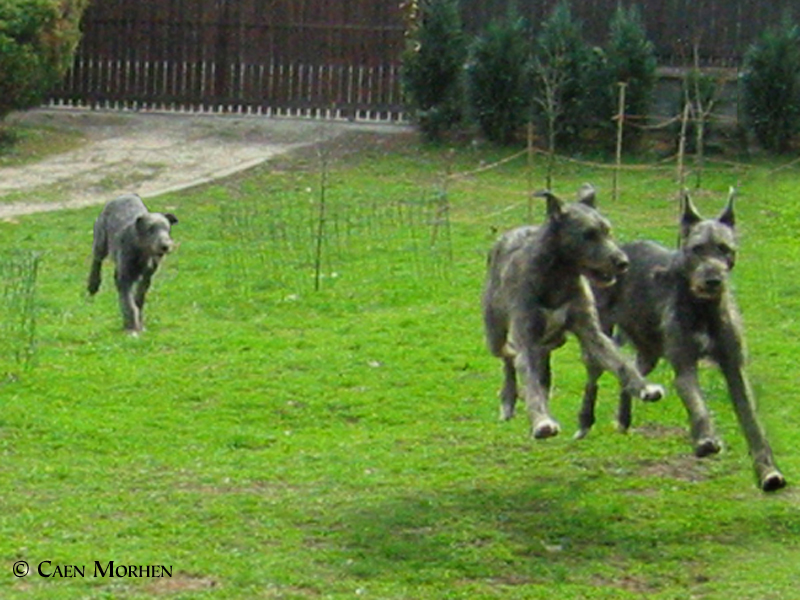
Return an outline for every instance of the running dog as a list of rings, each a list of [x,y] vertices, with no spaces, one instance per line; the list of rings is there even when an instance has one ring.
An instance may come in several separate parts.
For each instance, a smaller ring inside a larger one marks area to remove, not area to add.
[[[138,195],[126,194],[111,201],[106,205],[94,224],[93,259],[87,287],[90,295],[94,295],[100,287],[102,262],[110,254],[116,266],[115,279],[125,329],[135,335],[143,330],[142,313],[146,294],[150,286],[152,278],[164,256],[172,250],[174,243],[170,235],[172,226],[179,221],[172,213],[150,213]]]
[[[534,438],[546,438],[558,435],[560,427],[550,414],[548,405],[551,385],[550,353],[565,343],[567,331],[574,333],[580,342],[584,356],[614,373],[626,391],[648,401],[658,401],[663,395],[662,387],[647,383],[621,355],[612,340],[601,331],[589,281],[600,287],[613,285],[619,275],[626,271],[629,261],[611,237],[610,223],[596,210],[594,187],[585,184],[580,190],[578,202],[566,205],[549,191],[538,193],[547,200],[547,219],[543,225],[521,227],[507,232],[495,243],[488,257],[487,279],[482,301],[486,338],[489,351],[503,361],[505,378],[501,394],[501,419],[507,420],[513,417],[518,394],[517,371],[523,378],[524,396]]]
[[[718,453],[721,447],[698,382],[698,361],[706,357],[718,364],[724,376],[737,417],[747,440],[761,490],[774,491],[785,486],[786,480],[775,464],[772,451],[757,416],[752,392],[743,369],[745,351],[740,317],[728,280],[736,258],[734,199],[736,193],[732,188],[726,207],[716,219],[702,219],[687,193],[683,194],[679,250],[672,251],[647,240],[622,246],[630,261],[630,267],[613,287],[595,288],[602,327],[609,335],[614,327],[635,346],[637,367],[645,376],[653,370],[660,358],[665,357],[674,368],[676,389],[688,412],[695,454],[700,457]],[[598,379],[605,368],[590,356],[586,364],[588,377],[580,416],[578,438],[587,434],[593,423]],[[620,393],[618,420],[621,431],[627,430],[631,422],[631,397],[627,389]]]

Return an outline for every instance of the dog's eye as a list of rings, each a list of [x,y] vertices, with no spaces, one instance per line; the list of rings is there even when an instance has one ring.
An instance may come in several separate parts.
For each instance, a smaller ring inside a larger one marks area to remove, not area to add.
[[[723,254],[724,255],[729,255],[733,253],[734,252],[733,248],[732,248],[726,244],[718,244],[717,248],[719,252]]]

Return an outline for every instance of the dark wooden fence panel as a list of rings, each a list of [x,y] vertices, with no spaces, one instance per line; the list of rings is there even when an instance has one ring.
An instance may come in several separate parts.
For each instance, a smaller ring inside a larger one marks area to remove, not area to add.
[[[295,114],[320,116],[400,119],[403,111],[399,88],[398,60],[404,41],[398,0],[121,0],[104,0],[92,4],[83,21],[84,36],[73,67],[60,89],[53,93],[53,102],[74,105]]]
[[[399,62],[404,42],[400,0],[95,0],[87,11],[83,25],[84,34],[73,68],[52,98],[53,102],[74,105],[291,114],[339,117],[400,119],[403,111],[399,86]],[[698,44],[704,65],[738,66],[748,45],[768,26],[778,23],[790,0],[638,0],[649,36],[654,41],[662,66],[690,65],[693,44]],[[585,36],[592,44],[606,43],[609,20],[619,0],[571,0],[573,14],[582,22]],[[472,34],[481,31],[486,23],[505,14],[509,0],[461,0],[465,24]],[[558,0],[517,0],[516,4],[536,33]]]

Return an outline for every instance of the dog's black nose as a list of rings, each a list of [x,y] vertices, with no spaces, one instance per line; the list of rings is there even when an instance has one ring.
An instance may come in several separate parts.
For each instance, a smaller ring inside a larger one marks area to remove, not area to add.
[[[618,273],[623,273],[627,271],[630,263],[629,260],[625,254],[622,254],[614,258],[614,265]]]
[[[723,283],[723,279],[716,277],[712,277],[706,279],[704,283],[707,289],[712,290],[717,290],[721,288]]]

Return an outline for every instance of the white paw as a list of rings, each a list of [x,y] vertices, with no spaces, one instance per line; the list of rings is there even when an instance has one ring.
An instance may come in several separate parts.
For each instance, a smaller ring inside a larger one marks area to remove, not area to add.
[[[648,384],[639,392],[639,398],[644,401],[649,402],[653,402],[661,400],[665,394],[664,388],[662,386],[654,384]]]
[[[558,435],[560,431],[560,426],[553,419],[545,418],[534,425],[533,432],[533,437],[537,439],[544,439]]]

